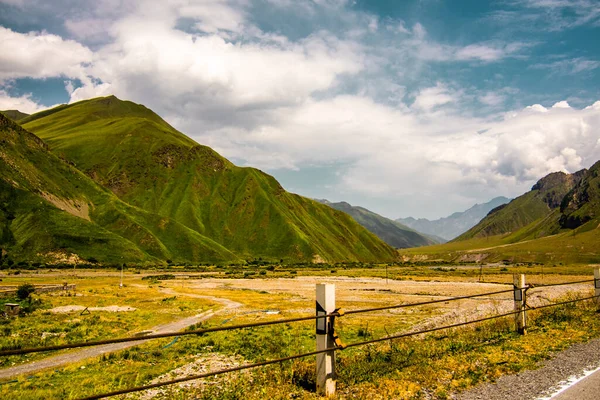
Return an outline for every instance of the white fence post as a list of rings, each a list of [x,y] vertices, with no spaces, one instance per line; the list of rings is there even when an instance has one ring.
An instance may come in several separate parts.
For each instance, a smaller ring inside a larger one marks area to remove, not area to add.
[[[525,290],[526,286],[524,274],[513,274],[514,292],[514,308],[516,313],[515,316],[515,324],[517,332],[524,335],[526,334],[526,299],[526,294]]]
[[[335,376],[335,350],[317,354],[316,358],[317,380],[316,378],[317,390],[317,394],[327,396],[331,396],[335,394],[336,385]],[[316,284],[316,316],[334,313],[335,309],[335,285],[331,284]],[[317,351],[335,347],[335,343],[329,331],[330,327],[330,317],[325,318],[318,318],[316,321],[316,331]]]
[[[594,271],[594,282],[595,294],[596,298],[595,300],[598,312],[599,310],[600,312],[600,268],[595,268]]]

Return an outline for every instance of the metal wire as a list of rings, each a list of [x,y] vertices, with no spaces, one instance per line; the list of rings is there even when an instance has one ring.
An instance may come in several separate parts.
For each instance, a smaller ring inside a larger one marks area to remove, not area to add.
[[[198,379],[233,372],[249,369],[301,358],[333,351],[339,350],[339,348],[328,348],[326,349],[296,355],[246,365],[200,374],[152,384],[125,389],[87,397],[80,399],[81,400],[92,400],[141,391],[154,388]]]
[[[296,318],[235,325],[194,330],[179,332],[170,332],[158,334],[153,334],[135,337],[130,337],[84,342],[50,346],[32,348],[5,350],[0,351],[0,356],[19,355],[31,353],[86,347],[118,343],[142,341],[153,339],[175,337],[190,335],[198,335],[206,333],[256,327],[319,319],[328,317],[339,316],[338,312],[325,315],[301,317]]]
[[[296,322],[314,320],[331,317],[338,317],[342,315],[346,315],[379,311],[403,308],[413,307],[460,300],[513,292],[513,288],[504,290],[473,295],[463,296],[420,302],[372,308],[345,311],[344,313],[336,312],[325,315],[300,317],[278,320],[218,327],[193,330],[181,332],[170,332],[158,334],[152,334],[139,337],[128,337],[84,342],[31,348],[3,350],[0,351],[0,356],[20,355],[41,352],[78,348],[120,343],[144,341],[154,339],[176,337],[190,335],[199,335],[207,333],[240,329],[274,325]],[[558,284],[552,284],[546,286],[554,286],[590,282],[590,280]]]
[[[83,398],[79,400],[93,400],[125,394],[188,381],[248,369],[274,364],[328,352],[342,350],[341,346],[315,351],[261,362],[212,372],[205,373],[152,384],[125,389]],[[379,342],[409,337],[473,324],[518,314],[524,311],[519,310],[478,319],[414,332],[388,336],[376,339],[348,344],[344,348],[356,347]],[[571,300],[537,307],[535,310],[552,307],[598,298],[598,296],[592,296],[584,298]]]
[[[367,344],[389,340],[401,338],[443,330],[491,320],[521,313],[524,311],[514,311],[502,314],[486,317],[480,319],[439,327],[429,329],[415,332],[411,332],[402,334],[389,336],[381,338],[360,342],[351,343],[346,345],[347,348],[365,345]],[[535,308],[535,310],[552,307],[598,298],[598,295],[584,298],[549,304],[541,306]]]
[[[434,304],[439,303],[473,298],[513,292],[515,289],[505,289],[507,290],[465,296],[453,297],[442,299],[428,301],[416,303],[410,303],[398,305],[380,307],[365,309],[353,310],[345,311],[344,313],[345,315],[362,313],[394,309],[403,308],[426,305]]]
[[[548,287],[561,286],[578,284],[585,283],[592,283],[596,280],[592,279],[591,280],[586,280],[578,281],[562,283],[546,284],[529,284],[529,288],[533,289]]]
[[[513,292],[513,288],[501,291],[465,296],[447,298],[416,303],[412,303],[389,306],[374,308],[345,311],[344,313],[336,312],[325,315],[315,316],[310,316],[252,323],[193,330],[181,332],[172,332],[134,337],[130,337],[110,339],[76,343],[30,348],[5,350],[0,351],[0,356],[20,355],[32,353],[69,349],[119,343],[143,341],[153,339],[176,337],[190,335],[198,335],[207,333],[257,327],[304,321],[314,320],[331,317],[340,317],[341,315],[354,314],[385,310],[412,307],[473,298]]]

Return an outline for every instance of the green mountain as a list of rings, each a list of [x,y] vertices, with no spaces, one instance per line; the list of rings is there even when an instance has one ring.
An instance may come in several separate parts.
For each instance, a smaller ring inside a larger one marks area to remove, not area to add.
[[[514,237],[515,241],[530,239],[541,237],[556,233],[562,228],[559,223],[560,215],[560,207],[564,198],[581,180],[586,175],[587,169],[571,174],[560,172],[553,173],[541,179],[532,187],[531,191],[515,199],[509,203],[495,208],[477,225],[456,239],[461,240],[520,232]]]
[[[3,110],[5,111],[0,111],[0,115],[1,114],[5,116],[14,121],[18,121],[24,119],[24,118],[29,116],[29,114],[23,113],[17,110]]]
[[[573,174],[553,173],[543,178],[534,185],[530,191],[510,202],[493,210],[476,226],[453,241],[446,244],[405,251],[401,256],[404,260],[484,261],[489,262],[507,260],[512,262],[565,263],[600,263],[600,191],[600,160],[588,170],[583,170]]]
[[[21,125],[41,138],[57,157],[69,163],[94,181],[98,188],[106,188],[124,204],[157,219],[156,225],[161,227],[160,218],[171,221],[215,245],[223,251],[223,259],[235,257],[243,259],[254,257],[310,261],[315,260],[338,261],[389,261],[396,257],[395,251],[359,225],[349,216],[306,198],[286,192],[274,178],[256,169],[237,167],[206,146],[201,146],[175,129],[146,107],[111,96],[61,106],[32,115],[21,120]],[[169,237],[173,243],[164,246],[170,257],[154,255],[158,258],[179,260],[200,259],[173,250],[172,246],[179,246],[179,237],[175,234]]]
[[[333,203],[326,200],[316,200],[337,210],[343,211],[353,217],[357,222],[389,245],[396,248],[406,248],[430,245],[440,243],[440,241],[422,234],[398,222],[391,220],[362,207],[353,206],[346,202],[339,202]]]
[[[101,260],[107,262],[137,262],[176,259],[218,261],[239,259],[224,247],[171,219],[152,214],[123,202],[109,191],[101,187],[72,166],[50,153],[47,144],[12,121],[0,114],[0,246],[13,260],[23,259],[33,261]]]

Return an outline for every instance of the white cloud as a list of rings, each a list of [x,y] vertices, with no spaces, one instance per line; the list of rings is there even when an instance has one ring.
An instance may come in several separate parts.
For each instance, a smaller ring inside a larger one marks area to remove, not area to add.
[[[506,98],[507,97],[502,94],[500,94],[496,92],[488,92],[478,97],[478,100],[482,103],[489,106],[497,106],[503,104]]]
[[[530,66],[531,69],[544,69],[549,70],[552,74],[561,75],[579,75],[583,73],[592,71],[600,68],[600,61],[588,59],[583,57],[575,57],[577,58],[559,60],[549,63],[538,63]]]
[[[556,103],[552,106],[552,108],[556,108],[561,109],[559,108],[566,109],[571,108],[567,101],[561,101]]]
[[[436,86],[420,90],[412,106],[412,108],[420,110],[429,111],[435,108],[452,102],[456,100],[456,95],[451,93],[451,91],[444,85],[438,82]]]
[[[225,129],[204,132],[196,136],[200,142],[212,145],[230,157],[247,160],[248,164],[267,169],[300,168],[304,165],[326,165],[332,162],[348,165],[341,173],[338,189],[341,193],[361,193],[367,196],[393,198],[410,203],[411,196],[419,196],[422,202],[411,206],[422,209],[440,210],[440,195],[449,203],[448,210],[456,209],[456,204],[483,201],[499,194],[517,196],[528,190],[536,180],[553,171],[574,172],[600,159],[600,146],[597,135],[600,128],[600,106],[583,110],[556,107],[547,109],[538,104],[515,112],[501,120],[489,120],[446,114],[423,119],[407,108],[398,109],[375,103],[368,98],[353,96],[340,96],[327,101],[309,102],[297,107],[279,110],[278,117],[270,123],[245,131]]]
[[[22,34],[0,26],[0,82],[4,80],[24,77],[43,78],[62,76],[73,78],[82,78],[85,74],[84,70],[85,64],[92,61],[92,52],[87,48],[72,40],[64,40],[58,36],[42,32],[31,32],[27,34]]]
[[[538,112],[542,112],[544,113],[548,111],[545,107],[539,104],[533,104],[535,105],[525,107],[525,110],[530,110]]]
[[[189,107],[188,112],[212,113],[221,121],[230,119],[224,115],[238,110],[242,114],[248,110],[260,115],[261,110],[303,103],[313,92],[330,89],[341,74],[355,74],[364,68],[361,48],[352,42],[341,40],[325,32],[319,32],[295,42],[275,43],[271,42],[263,43],[254,41],[246,43],[232,42],[218,35],[194,35],[173,29],[167,22],[130,17],[114,25],[115,41],[98,51],[93,66],[87,69],[91,75],[110,85],[114,93],[162,110],[170,108],[167,104],[172,103],[174,108]]]
[[[316,29],[310,35],[291,39],[278,33],[263,32],[251,22],[246,1],[147,1],[140,3],[100,0],[95,7],[78,15],[70,15],[64,26],[80,40],[94,43],[93,52],[82,44],[45,33],[20,34],[4,28],[0,31],[0,53],[0,78],[64,76],[71,101],[111,94],[149,106],[187,134],[229,157],[263,169],[301,169],[307,166],[342,165],[336,189],[339,193],[359,193],[401,200],[419,210],[455,210],[499,195],[516,196],[528,188],[538,178],[555,170],[573,171],[600,158],[597,134],[600,124],[600,102],[581,111],[560,102],[550,109],[538,104],[508,113],[483,118],[470,116],[461,106],[468,100],[487,110],[498,110],[514,89],[477,90],[439,79],[419,79],[421,69],[438,62],[481,65],[523,55],[528,43],[488,41],[452,46],[435,41],[419,22],[408,29],[403,22],[354,17],[355,36]],[[344,13],[339,2],[322,4],[310,1],[269,0],[273,7],[304,9],[317,15],[324,9],[332,15]],[[12,98],[0,91],[0,107],[35,111],[38,106],[30,97]],[[368,35],[388,35],[385,46],[369,46]],[[183,17],[189,25],[186,33],[177,27]],[[413,76],[416,87],[404,77]]]
[[[498,10],[490,13],[486,20],[495,22],[505,26],[509,26],[512,30],[537,31],[535,30],[553,32],[576,28],[582,26],[600,26],[600,3],[596,0],[512,0],[504,2],[512,8],[517,8],[517,10]]]
[[[0,110],[18,110],[25,113],[31,114],[36,112],[41,111],[49,107],[44,106],[39,104],[31,98],[32,94],[28,94],[17,97],[13,97],[8,94],[5,90],[0,90]]]

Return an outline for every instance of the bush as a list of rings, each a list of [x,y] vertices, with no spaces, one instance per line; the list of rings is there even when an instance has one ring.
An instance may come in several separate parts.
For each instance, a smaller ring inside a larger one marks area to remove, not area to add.
[[[17,290],[17,296],[20,300],[24,300],[29,299],[31,294],[35,291],[35,287],[31,284],[27,283],[20,285]]]

